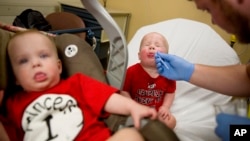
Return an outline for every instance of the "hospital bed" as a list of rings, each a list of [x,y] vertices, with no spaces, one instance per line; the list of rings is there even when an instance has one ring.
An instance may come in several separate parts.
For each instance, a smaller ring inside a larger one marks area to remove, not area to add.
[[[186,19],[178,18],[176,19],[172,19],[149,25],[142,27],[137,31],[128,44],[128,67],[138,62],[138,54],[140,42],[143,36],[144,35],[149,32],[159,32],[165,36],[169,43],[169,54],[173,54],[182,57],[191,62],[196,63],[218,66],[236,64],[240,63],[238,56],[232,48],[209,26],[203,23]],[[216,126],[215,117],[214,104],[227,104],[233,97],[223,95],[218,93],[195,86],[187,82],[181,81],[177,81],[176,96],[173,104],[171,108],[171,111],[176,118],[177,122],[176,128],[174,130],[175,132],[182,141],[214,141],[221,140],[215,135],[214,130]]]

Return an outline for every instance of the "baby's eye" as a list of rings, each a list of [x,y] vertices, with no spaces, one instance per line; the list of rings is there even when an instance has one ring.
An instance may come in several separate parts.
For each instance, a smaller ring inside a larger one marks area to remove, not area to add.
[[[42,58],[47,58],[49,55],[45,53],[44,53],[39,56]]]
[[[156,47],[161,47],[161,45],[159,44],[155,44]]]
[[[28,59],[26,58],[22,58],[24,59],[21,59],[17,62],[20,64],[24,64],[28,62]]]

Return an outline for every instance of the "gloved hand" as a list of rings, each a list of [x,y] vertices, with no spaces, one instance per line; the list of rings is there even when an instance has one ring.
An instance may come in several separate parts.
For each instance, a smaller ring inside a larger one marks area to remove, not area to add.
[[[194,71],[194,64],[190,63],[182,58],[174,55],[157,52],[155,55],[156,66],[158,70],[159,74],[169,79],[174,80],[182,80],[189,81]]]
[[[230,124],[243,125],[250,125],[250,119],[245,117],[240,117],[242,116],[228,114],[222,113],[221,113],[216,116],[217,127],[215,128],[215,132],[222,140],[223,141],[229,141],[230,137]]]

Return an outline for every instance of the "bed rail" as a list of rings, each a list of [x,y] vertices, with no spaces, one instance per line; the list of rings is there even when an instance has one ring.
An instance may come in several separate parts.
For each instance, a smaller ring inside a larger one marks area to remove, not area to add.
[[[101,4],[96,0],[81,0],[82,3],[86,8],[97,20],[103,28],[104,30],[107,34],[110,42],[109,54],[109,58],[106,75],[110,85],[111,85],[119,89],[123,88],[123,84],[127,67],[128,54],[126,41],[124,36],[122,32],[117,24],[114,20]]]

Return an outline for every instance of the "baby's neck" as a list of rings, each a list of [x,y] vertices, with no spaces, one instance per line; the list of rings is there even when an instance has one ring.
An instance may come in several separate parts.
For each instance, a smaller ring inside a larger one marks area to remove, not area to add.
[[[146,67],[142,66],[145,71],[153,78],[157,78],[159,75],[158,71],[157,71],[156,67]]]

